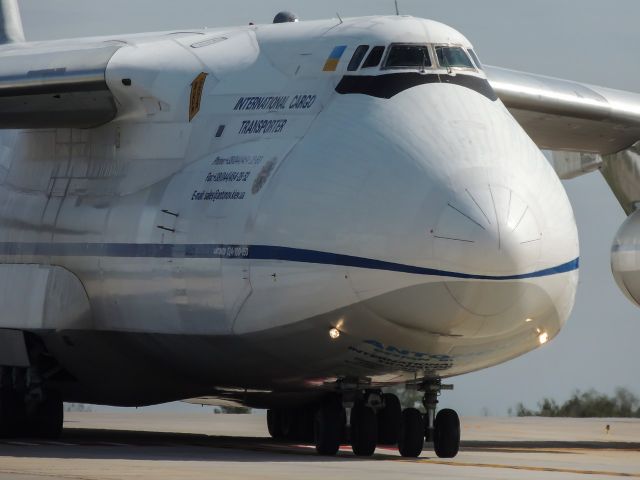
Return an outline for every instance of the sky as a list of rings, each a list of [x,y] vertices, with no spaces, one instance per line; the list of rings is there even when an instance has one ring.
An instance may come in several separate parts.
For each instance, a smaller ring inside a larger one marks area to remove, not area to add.
[[[454,392],[442,392],[441,406],[457,409],[462,415],[504,415],[520,401],[533,408],[545,396],[564,402],[576,389],[594,389],[611,394],[617,386],[627,387],[640,396],[640,347],[640,309],[632,305],[619,291],[612,277],[609,263],[611,242],[625,216],[599,172],[564,182],[575,212],[580,235],[581,247],[580,283],[574,310],[567,324],[556,339],[538,350],[501,365],[452,379]],[[640,92],[640,58],[637,53],[640,36],[636,23],[640,15],[640,2],[636,0],[437,0],[399,0],[400,13],[438,20],[459,30],[469,38],[484,63],[610,87]],[[298,0],[277,1],[252,0],[19,0],[27,39],[36,40],[188,28],[215,27],[269,22],[280,9],[294,11],[302,20],[335,17],[337,11],[342,17],[395,13],[393,0],[324,0],[317,2]]]

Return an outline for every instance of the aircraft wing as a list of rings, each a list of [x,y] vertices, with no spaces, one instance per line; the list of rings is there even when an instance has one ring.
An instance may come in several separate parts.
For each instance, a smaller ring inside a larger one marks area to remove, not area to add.
[[[487,67],[486,72],[493,89],[518,122],[541,149],[594,153],[604,155],[618,152],[627,149],[640,139],[640,94],[593,86],[572,81],[559,79],[495,67]]]
[[[106,123],[115,118],[117,112],[114,98],[107,85],[105,75],[108,62],[120,46],[120,44],[100,42],[92,44],[78,45],[31,46],[27,44],[16,44],[0,49],[0,128],[7,129],[30,128],[91,128]]]

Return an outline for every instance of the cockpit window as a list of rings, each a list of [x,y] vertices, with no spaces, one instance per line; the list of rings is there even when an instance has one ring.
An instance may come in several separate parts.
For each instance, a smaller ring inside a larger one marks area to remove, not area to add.
[[[385,46],[375,46],[371,51],[368,56],[361,68],[366,68],[375,67],[379,65],[385,50]]]
[[[347,71],[356,71],[360,65],[364,57],[369,49],[369,45],[359,45],[356,49],[348,65]]]
[[[445,68],[474,68],[473,64],[462,47],[438,46],[435,47],[439,65]]]
[[[431,66],[431,60],[428,47],[425,45],[393,45],[390,50],[385,63],[384,68],[390,69],[409,68],[413,69],[416,68],[420,69]]]
[[[472,58],[478,69],[483,69],[482,63],[480,61],[473,49],[469,49],[468,52]]]

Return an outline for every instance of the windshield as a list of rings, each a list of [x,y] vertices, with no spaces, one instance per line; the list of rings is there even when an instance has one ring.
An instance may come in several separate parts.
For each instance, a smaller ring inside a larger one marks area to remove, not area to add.
[[[431,66],[431,61],[427,45],[393,45],[390,50],[385,63],[384,68],[422,68]]]
[[[378,66],[381,60],[384,53],[385,47],[383,46],[375,46],[371,51],[368,56],[361,68],[369,68]]]
[[[473,64],[465,52],[463,48],[459,47],[439,46],[435,46],[439,65],[446,68],[474,68]]]
[[[349,63],[347,70],[350,71],[356,71],[359,67],[364,57],[369,49],[369,45],[359,45],[355,51],[352,58]]]

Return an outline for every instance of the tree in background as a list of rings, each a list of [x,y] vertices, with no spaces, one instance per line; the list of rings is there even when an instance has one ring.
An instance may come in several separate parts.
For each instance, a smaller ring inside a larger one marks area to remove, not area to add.
[[[404,387],[393,387],[387,390],[389,393],[393,393],[397,395],[403,408],[422,408],[422,401],[423,393],[415,389],[408,389]]]
[[[247,414],[251,413],[251,408],[247,407],[239,406],[218,406],[214,408],[214,413],[231,414]]]
[[[521,417],[526,416],[561,417],[577,417],[581,418],[594,417],[609,417],[640,418],[640,399],[626,388],[619,387],[615,391],[614,395],[609,397],[592,389],[585,392],[575,391],[571,398],[561,405],[557,404],[555,400],[547,398],[538,403],[538,410],[530,410],[521,403],[516,406],[516,415]]]
[[[64,406],[64,411],[69,412],[90,412],[93,410],[92,409],[91,405],[80,403],[65,403]]]

